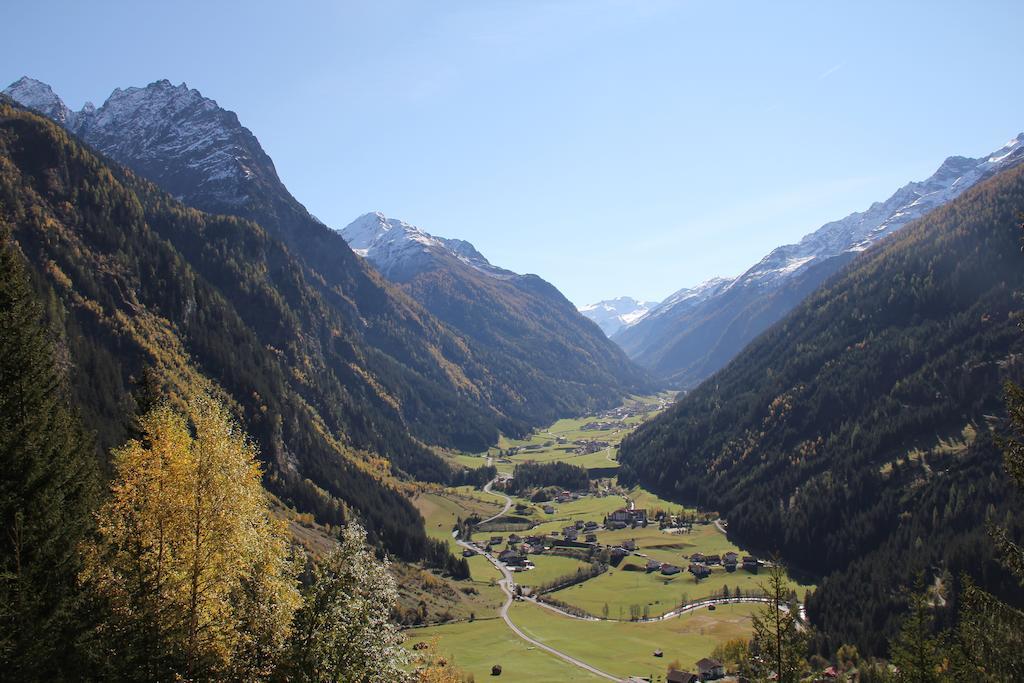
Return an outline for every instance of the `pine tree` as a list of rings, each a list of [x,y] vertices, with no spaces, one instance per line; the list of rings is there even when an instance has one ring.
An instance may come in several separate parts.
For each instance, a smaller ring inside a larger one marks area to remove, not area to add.
[[[303,605],[296,615],[292,641],[287,659],[291,680],[321,683],[382,683],[402,679],[407,656],[401,645],[403,637],[396,624],[391,621],[390,614],[397,601],[397,589],[386,562],[379,562],[367,547],[365,531],[354,521],[344,529],[340,544],[313,572],[313,581],[305,592]]]
[[[98,470],[95,449],[70,405],[64,377],[57,364],[40,307],[30,285],[22,258],[4,225],[0,227],[0,678],[15,680],[48,680],[70,677],[74,625],[80,596],[75,585],[79,564],[76,548],[91,526],[91,512],[96,500]]]
[[[965,580],[959,616],[958,634],[962,677],[983,681],[1024,680],[1024,659],[1020,656],[1024,648],[1024,612],[1005,603],[977,586],[969,580]],[[1005,394],[1012,432],[1010,436],[1000,440],[1006,470],[1018,487],[1024,491],[1024,389],[1014,383],[1007,383]],[[1012,539],[1007,528],[990,523],[989,533],[1004,564],[1024,586],[1024,548]]]
[[[806,638],[798,626],[793,605],[789,603],[790,593],[787,587],[786,574],[780,562],[775,560],[769,572],[767,585],[761,586],[769,600],[753,617],[754,638],[753,645],[758,654],[754,663],[759,674],[766,677],[775,672],[780,683],[791,683],[799,680],[804,666],[804,655],[806,647]]]
[[[897,682],[902,683],[937,683],[947,679],[943,669],[943,646],[940,638],[934,634],[934,620],[923,580],[920,576],[910,597],[910,612],[904,619],[898,638],[892,645],[892,660],[897,669]]]
[[[117,677],[149,679],[232,677],[255,681],[270,675],[287,639],[291,618],[299,603],[297,585],[288,557],[289,548],[284,527],[271,518],[253,445],[239,429],[222,404],[202,391],[188,401],[186,415],[161,402],[140,419],[141,439],[131,441],[113,453],[116,475],[111,498],[97,513],[99,539],[86,547],[84,581],[111,604],[111,617],[103,626],[115,648],[110,654]]]

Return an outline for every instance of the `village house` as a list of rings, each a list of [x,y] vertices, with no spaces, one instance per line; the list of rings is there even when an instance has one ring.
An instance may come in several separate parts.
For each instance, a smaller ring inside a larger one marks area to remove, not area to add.
[[[517,551],[508,549],[501,552],[498,557],[499,561],[511,567],[516,566],[520,567],[526,565],[526,557]]]
[[[721,563],[721,559],[720,555],[714,554],[716,555],[707,555],[705,559],[705,563],[711,565],[717,565]]]
[[[700,579],[707,578],[712,573],[709,567],[702,563],[691,563],[688,568],[688,570],[695,578]]]
[[[589,520],[585,522],[584,528],[588,531],[592,531],[598,529],[598,523],[592,520]]]
[[[585,528],[585,524],[583,520],[576,520],[574,524],[575,528],[577,531],[582,530]]]
[[[753,573],[757,573],[759,568],[759,563],[756,557],[750,556],[743,556],[742,565],[744,569]]]
[[[634,539],[628,539],[622,543],[622,547],[627,550],[632,552],[637,550],[637,545]]]
[[[510,534],[508,538],[508,542],[511,544],[520,543],[521,539],[517,534],[513,533],[511,534]]]
[[[673,575],[681,573],[681,568],[675,565],[669,564],[661,564],[661,574],[666,575]]]
[[[464,549],[462,553],[463,558],[464,557],[472,557],[478,554],[476,551],[472,549]]]
[[[591,543],[596,543],[597,541],[597,535],[594,533],[587,533],[585,537],[586,542]]]
[[[555,510],[553,506],[551,505],[544,505],[543,510],[545,514],[554,514]]]
[[[666,677],[666,683],[696,683],[700,680],[698,676],[690,672],[676,670],[674,669],[669,671]]]
[[[722,561],[725,568],[728,572],[733,572],[736,570],[738,562],[738,557],[737,553],[733,552],[727,552],[723,557]]]
[[[606,526],[610,523],[622,523],[626,525],[634,525],[646,526],[647,522],[647,515],[645,509],[636,509],[632,510],[621,508],[609,514],[606,518]]]
[[[563,529],[563,537],[567,540],[571,541],[575,541],[578,536],[578,532],[574,526],[568,526]]]
[[[702,553],[698,552],[690,555],[690,560],[695,563],[702,563],[702,564],[706,562],[706,556]]]
[[[627,551],[620,547],[611,548],[611,552],[610,552],[612,559],[619,559],[623,558],[628,555]]]
[[[633,521],[633,513],[625,508],[619,508],[608,515],[608,521],[619,522],[628,522]]]
[[[661,566],[661,563],[653,559],[649,559],[646,564],[646,571],[651,572],[660,570]]]
[[[701,681],[710,681],[719,679],[725,677],[725,672],[724,665],[720,661],[709,658],[705,658],[697,661],[697,666],[699,677]]]

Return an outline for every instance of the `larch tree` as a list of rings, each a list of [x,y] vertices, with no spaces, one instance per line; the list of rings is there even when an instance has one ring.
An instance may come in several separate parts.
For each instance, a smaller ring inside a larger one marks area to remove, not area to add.
[[[91,526],[98,485],[97,452],[71,405],[64,377],[22,258],[6,227],[0,224],[0,680],[56,680],[74,676],[69,670],[80,595],[75,584],[80,565],[76,548]]]
[[[111,653],[123,668],[118,674],[151,679],[229,677],[255,681],[270,676],[287,639],[292,616],[299,603],[297,583],[289,558],[290,548],[283,525],[271,517],[254,447],[221,403],[200,390],[182,413],[162,402],[140,418],[141,436],[113,452],[116,474],[111,497],[97,515],[98,540],[86,548],[84,580],[109,602],[112,617],[105,627],[124,651]]]
[[[404,637],[390,616],[398,597],[396,585],[386,562],[378,561],[366,544],[366,533],[357,523],[352,522],[343,530],[339,546],[313,568],[313,580],[305,591],[303,605],[296,615],[290,651],[286,659],[292,680],[321,683],[383,683],[401,679],[409,657],[401,645]]]
[[[775,672],[780,683],[792,683],[799,681],[805,664],[806,636],[800,630],[795,613],[795,605],[791,604],[785,571],[780,562],[775,561],[770,569],[767,584],[762,586],[769,601],[753,615],[753,649],[758,653],[752,662],[759,674],[766,677]]]

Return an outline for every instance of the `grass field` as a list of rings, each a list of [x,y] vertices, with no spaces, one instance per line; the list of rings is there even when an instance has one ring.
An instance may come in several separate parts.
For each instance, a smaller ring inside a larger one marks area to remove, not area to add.
[[[542,555],[531,555],[530,559],[535,565],[534,569],[523,572],[517,572],[515,576],[516,583],[526,586],[539,586],[568,575],[575,574],[577,570],[589,566],[585,563],[572,558],[547,554]]]
[[[443,495],[439,493],[421,493],[416,496],[413,502],[425,520],[426,532],[429,537],[443,540],[448,544],[452,552],[458,554],[462,550],[456,545],[451,533],[452,529],[459,517],[464,519],[475,513],[485,518],[501,510],[497,500],[503,500],[496,496],[493,503],[482,498],[488,494],[481,492],[473,492],[477,495],[458,493],[449,491]]]
[[[577,520],[601,522],[606,514],[623,507],[623,500],[620,496],[609,495],[601,497],[588,495],[576,500],[564,503],[550,502],[555,509],[555,513],[551,515],[541,513],[540,517],[534,517],[542,523],[530,532],[535,535],[558,531]]]
[[[517,626],[533,638],[612,674],[624,677],[656,675],[664,680],[667,664],[677,659],[684,668],[692,668],[697,660],[709,655],[717,644],[732,638],[749,637],[751,632],[750,616],[758,607],[750,605],[722,605],[713,612],[702,610],[666,621],[642,623],[590,622],[564,617],[526,602],[514,604],[509,614]],[[660,658],[654,657],[652,652],[660,648],[665,655]]]
[[[418,642],[436,642],[437,651],[446,655],[453,664],[480,681],[491,679],[491,666],[498,664],[503,668],[499,681],[550,683],[561,681],[599,681],[603,680],[530,645],[511,632],[501,619],[494,618],[419,629],[412,629],[406,632],[406,647],[410,648]]]
[[[712,574],[698,583],[685,569],[689,563],[687,557],[693,553],[720,554],[730,551],[744,554],[711,524],[694,526],[692,533],[672,534],[661,531],[652,525],[642,528],[598,532],[599,543],[618,546],[627,539],[635,539],[641,556],[627,556],[618,567],[578,585],[553,593],[552,597],[581,608],[599,617],[607,603],[611,618],[629,618],[631,605],[647,606],[651,617],[663,614],[679,604],[685,595],[687,601],[721,595],[727,585],[732,593],[738,587],[745,593],[757,591],[765,578],[740,569],[728,573],[721,565],[712,567]],[[624,566],[633,565],[642,569],[648,558],[681,566],[684,571],[673,576],[664,576],[659,572],[625,571]],[[790,581],[791,586],[800,596],[811,587]]]

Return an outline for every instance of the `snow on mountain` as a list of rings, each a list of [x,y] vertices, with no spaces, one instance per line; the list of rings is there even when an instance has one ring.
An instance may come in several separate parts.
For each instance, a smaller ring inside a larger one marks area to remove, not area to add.
[[[924,181],[908,183],[883,202],[877,202],[863,212],[856,212],[840,220],[826,224],[797,243],[779,247],[735,281],[737,285],[772,286],[777,280],[793,276],[808,268],[818,260],[838,255],[843,252],[857,252],[864,251],[879,240],[953,199],[981,180],[1024,160],[1024,132],[992,154],[976,159],[955,156],[947,158],[935,173]]]
[[[822,260],[848,252],[864,251],[876,242],[959,195],[982,179],[1024,161],[1024,132],[991,154],[982,158],[949,157],[927,180],[908,183],[883,202],[877,202],[863,212],[856,212],[840,220],[828,223],[804,237],[797,243],[778,247],[738,278],[715,278],[692,288],[685,288],[669,297],[651,312],[651,316],[662,315],[679,305],[692,307],[733,287],[775,288],[787,279],[796,276]]]
[[[190,193],[190,203],[200,207],[215,206],[220,209],[247,204],[254,193],[253,184],[280,185],[274,166],[250,131],[241,125],[234,113],[223,109],[213,100],[182,84],[175,86],[165,79],[141,87],[117,88],[99,108],[87,103],[79,112],[70,111],[48,85],[26,77],[9,86],[4,93],[21,104],[37,110],[53,119],[106,155],[119,160],[130,160],[130,165],[176,195]]]
[[[26,77],[23,77],[5,89],[3,93],[24,106],[34,109],[61,124],[67,127],[74,120],[75,115],[54,92],[49,85],[40,81]],[[92,109],[91,104],[86,107]]]
[[[579,312],[599,325],[602,331],[609,337],[622,328],[634,323],[645,315],[658,304],[654,302],[641,301],[630,297],[623,296],[614,299],[606,300],[580,307]]]
[[[515,277],[515,273],[494,266],[467,241],[434,236],[417,227],[396,219],[390,219],[379,212],[371,212],[359,217],[340,232],[354,252],[366,258],[384,275],[390,279],[404,280],[439,263],[454,259],[486,275],[500,279]]]
[[[672,310],[677,310],[681,307],[690,308],[697,306],[727,288],[734,282],[735,278],[714,277],[691,288],[684,288],[672,294],[659,304],[651,309],[648,315],[652,317],[660,316]]]
[[[621,328],[613,338],[633,360],[683,388],[693,387],[725,365],[745,345],[785,315],[819,285],[863,251],[992,175],[1024,162],[1024,133],[993,153],[977,159],[956,156],[946,159],[933,175],[923,181],[908,183],[883,202],[876,202],[863,211],[826,224],[795,243],[778,247],[737,278],[719,278],[675,293],[635,323]]]

